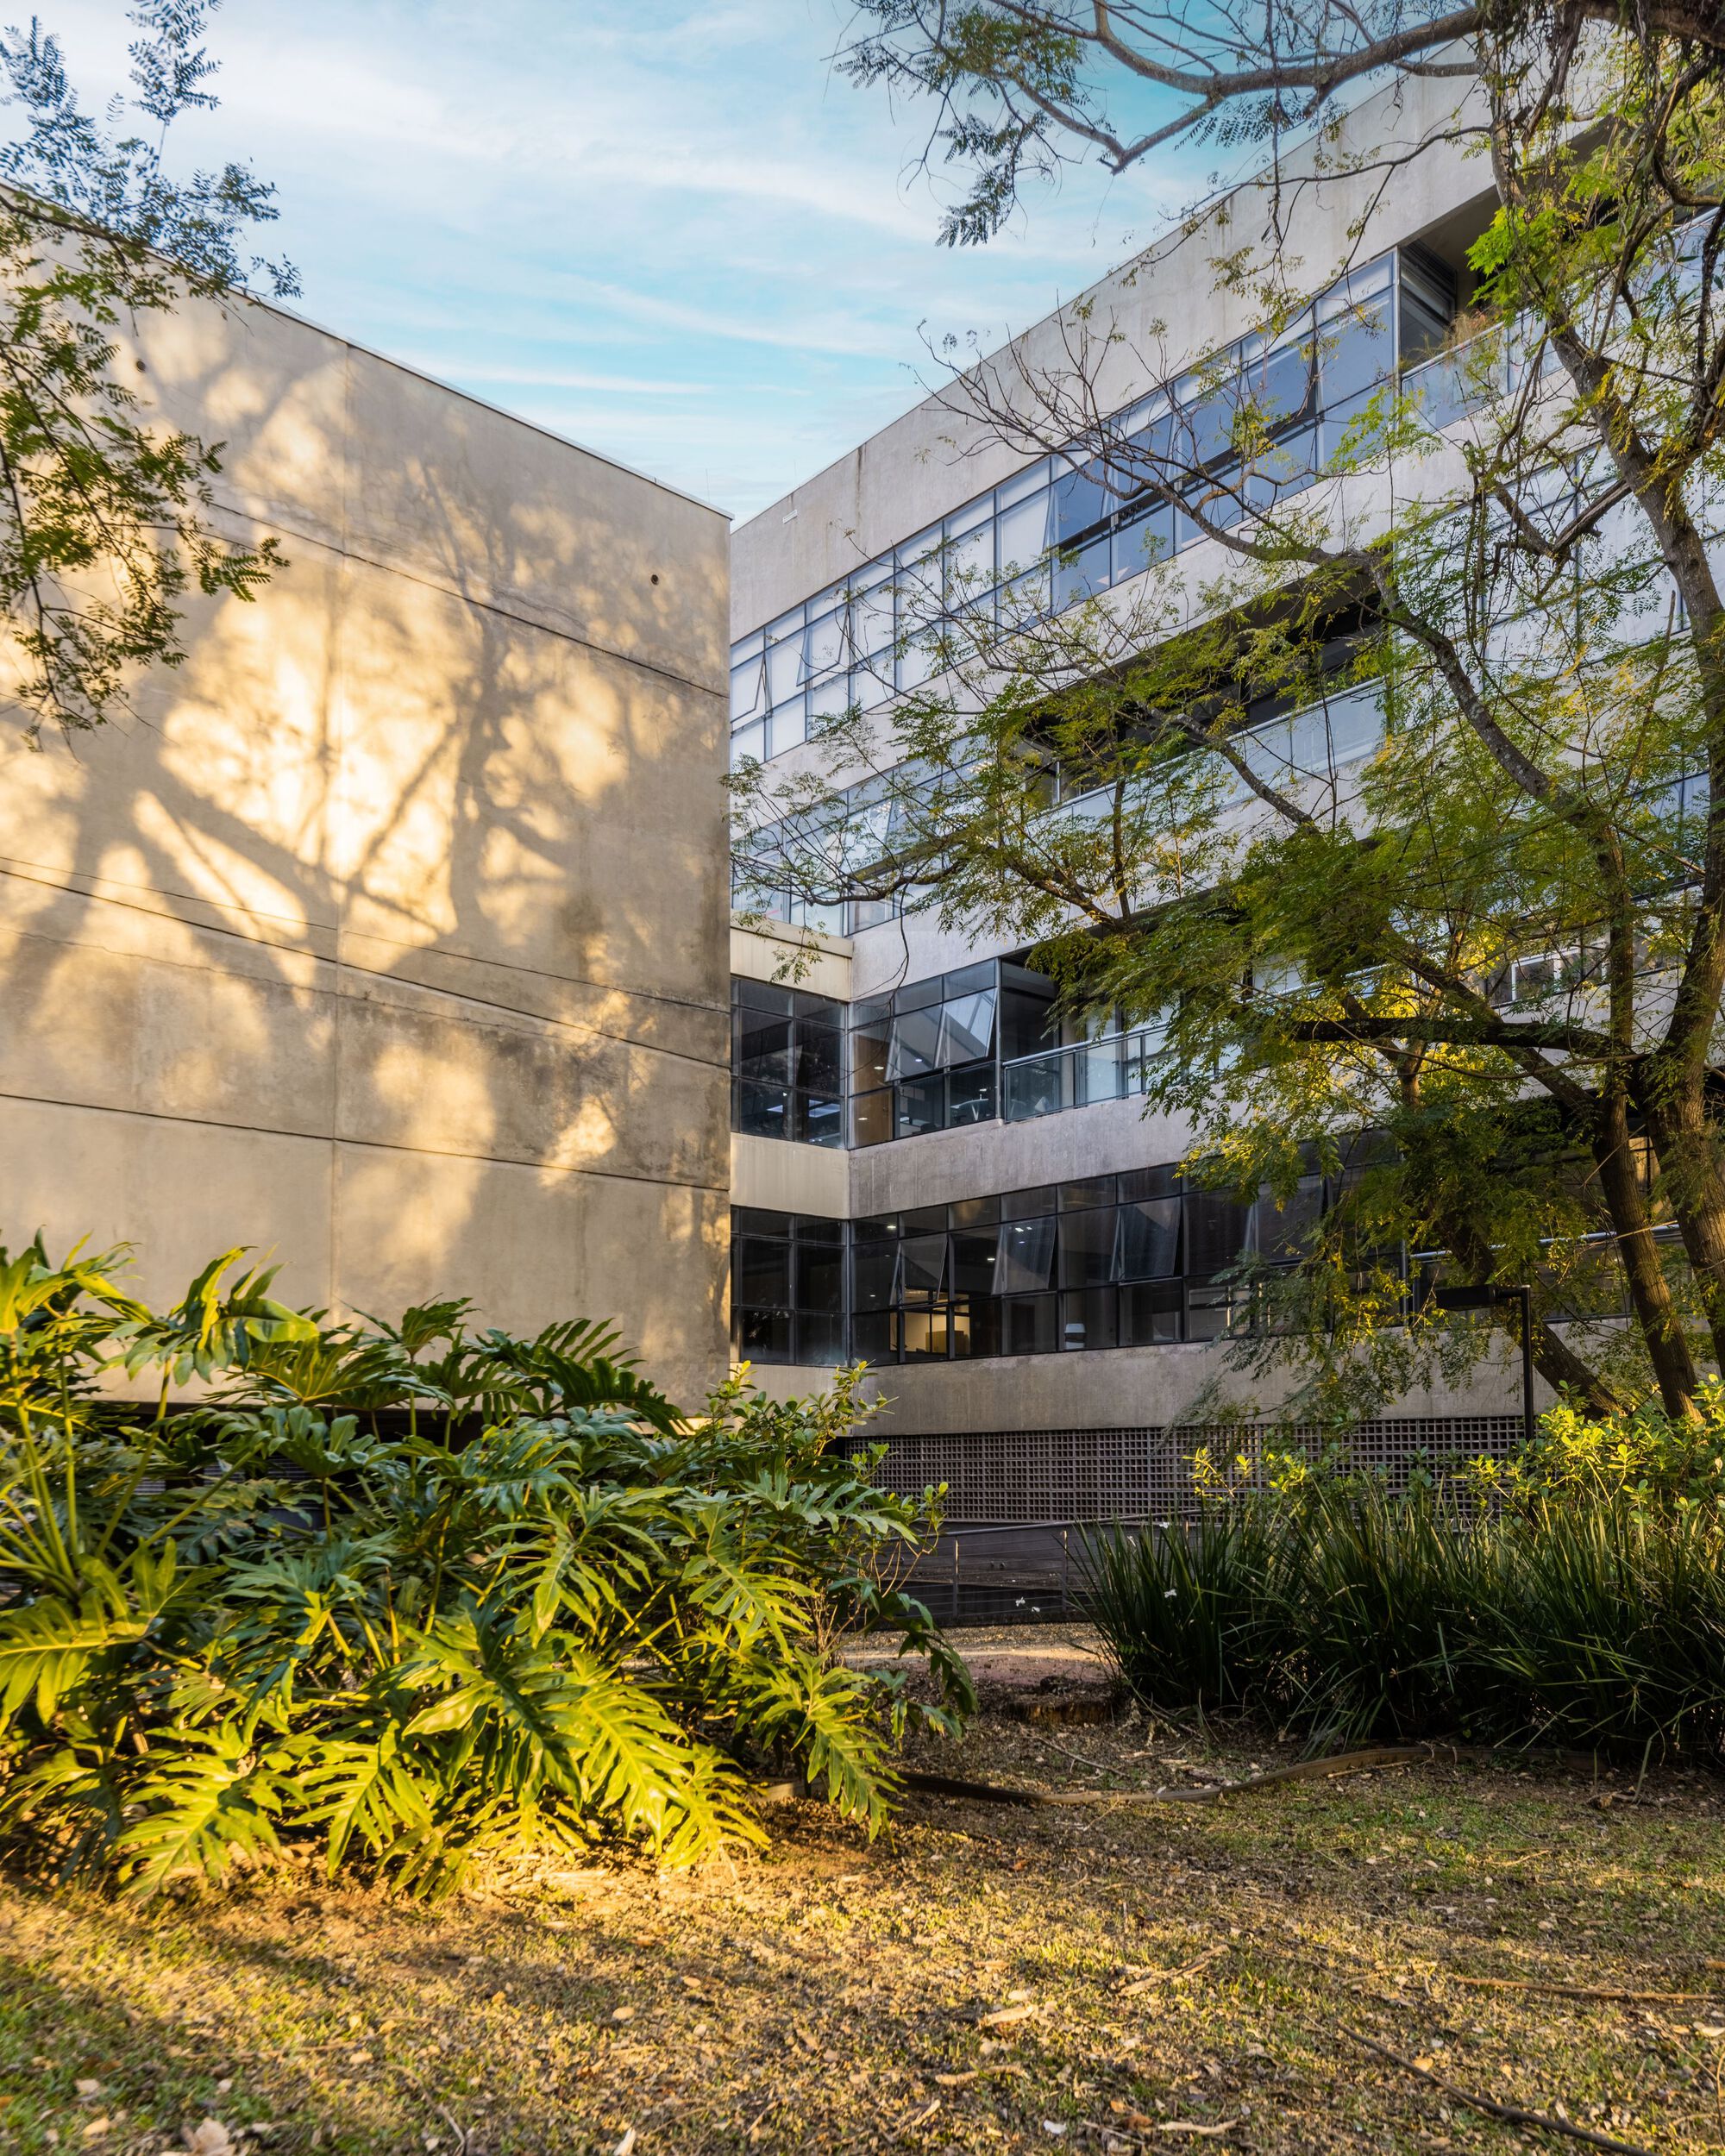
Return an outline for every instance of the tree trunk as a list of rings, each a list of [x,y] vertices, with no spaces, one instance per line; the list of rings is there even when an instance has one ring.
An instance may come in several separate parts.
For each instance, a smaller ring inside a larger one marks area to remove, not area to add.
[[[1697,1374],[1653,1237],[1653,1223],[1632,1150],[1625,1102],[1615,1091],[1601,1105],[1591,1145],[1602,1192],[1613,1227],[1634,1312],[1667,1413],[1680,1420],[1694,1418]]]
[[[1725,1180],[1722,1180],[1717,1154],[1717,1138],[1704,1109],[1699,1084],[1660,1082],[1665,1074],[1658,1071],[1641,1091],[1641,1106],[1659,1161],[1662,1178],[1709,1325],[1716,1362],[1725,1374]]]

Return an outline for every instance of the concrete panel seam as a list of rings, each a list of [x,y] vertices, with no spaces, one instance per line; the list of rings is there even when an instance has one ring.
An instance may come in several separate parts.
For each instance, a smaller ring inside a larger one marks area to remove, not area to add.
[[[364,966],[349,960],[217,924],[186,922],[183,917],[101,893],[89,891],[0,862],[0,873],[98,904],[110,905],[204,933],[225,937],[260,949],[279,950],[341,972],[407,987],[430,995],[522,1017],[539,1025],[590,1035],[730,1074],[729,1056],[705,1058],[582,1020],[556,1018],[477,994]],[[729,1006],[670,995],[650,990],[625,988],[580,975],[561,975],[501,960],[478,958],[427,947],[401,945],[406,951],[428,950],[439,959],[497,967],[498,970],[698,1012],[728,1018]],[[199,975],[215,971],[228,978],[249,980],[252,976],[168,957],[129,952],[110,953]],[[20,927],[17,934],[66,949],[91,948],[69,937],[54,936],[38,927]],[[183,896],[197,905],[210,903],[186,893],[166,893],[165,896]]]
[[[20,1093],[0,1087],[0,1100],[14,1100],[24,1105],[53,1106],[93,1116],[122,1117],[140,1121],[240,1132],[262,1137],[279,1137],[303,1144],[425,1157],[467,1160],[530,1172],[643,1184],[662,1188],[729,1193],[729,1181],[706,1181],[681,1177],[652,1175],[589,1166],[574,1167],[543,1160],[522,1160],[509,1156],[434,1146],[420,1146],[229,1120],[213,1114],[185,1115],[78,1100],[37,1092]]]
[[[379,573],[435,592],[524,629],[611,660],[634,671],[651,675],[724,704],[729,697],[728,680],[721,684],[704,682],[647,659],[537,618],[518,613],[497,600],[451,580],[448,582],[398,562],[382,560],[356,550],[344,540],[339,544],[277,522],[217,496],[214,506],[242,524],[267,530],[293,545],[314,547],[334,557],[377,570]]]

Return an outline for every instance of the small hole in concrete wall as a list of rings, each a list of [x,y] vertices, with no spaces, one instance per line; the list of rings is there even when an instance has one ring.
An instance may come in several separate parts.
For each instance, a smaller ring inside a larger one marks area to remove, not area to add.
[[[657,586],[661,580],[658,573],[653,573],[650,577],[650,581],[654,586]]]

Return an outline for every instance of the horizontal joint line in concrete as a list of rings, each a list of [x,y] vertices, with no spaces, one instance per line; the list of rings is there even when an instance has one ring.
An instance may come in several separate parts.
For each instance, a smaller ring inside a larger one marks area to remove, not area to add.
[[[217,923],[188,921],[185,917],[0,862],[0,874],[98,904],[104,904],[262,949],[284,951],[332,969],[411,987],[429,995],[492,1009],[562,1031],[582,1033],[730,1074],[730,1057],[705,1057],[583,1020],[549,1017],[524,1007],[337,957],[326,957],[305,947]],[[575,975],[558,975],[502,961],[473,958],[467,954],[432,951],[439,960],[496,966],[501,970],[690,1011],[728,1017],[729,1006],[671,996],[644,989],[629,989]],[[67,949],[84,948],[68,939],[48,935],[38,927],[26,926],[17,931]],[[207,969],[174,958],[148,955],[145,962],[199,973]],[[199,905],[211,904],[190,893],[163,893]],[[230,972],[229,978],[243,979],[250,976]]]
[[[480,596],[463,586],[394,561],[380,559],[353,548],[282,523],[229,500],[217,505],[242,523],[267,527],[290,543],[310,545],[340,558],[379,569],[380,573],[459,599],[471,606],[555,639],[597,654],[715,699],[729,699],[728,676],[724,685],[708,684],[647,659],[540,619],[518,612],[492,598]]]
[[[590,1166],[572,1166],[541,1160],[527,1160],[457,1148],[416,1145],[228,1120],[211,1115],[186,1115],[68,1099],[40,1093],[19,1093],[0,1087],[0,1099],[32,1106],[47,1106],[88,1114],[116,1116],[208,1130],[232,1131],[249,1135],[276,1136],[312,1146],[392,1152],[430,1158],[462,1159],[533,1172],[642,1183],[658,1188],[728,1193],[730,1183],[698,1181],[687,1178],[650,1175]]]

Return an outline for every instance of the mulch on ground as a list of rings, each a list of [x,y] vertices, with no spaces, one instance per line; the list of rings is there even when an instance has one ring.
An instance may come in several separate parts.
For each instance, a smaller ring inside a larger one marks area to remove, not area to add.
[[[873,1846],[812,1802],[775,1808],[771,1849],[682,1878],[599,1862],[503,1880],[433,1909],[323,1879],[312,1865],[254,1878],[226,1896],[148,1908],[0,1883],[0,2147],[142,2156],[187,2147],[294,2156],[311,2149],[442,2156],[888,2150],[1475,2150],[1621,2145],[1669,2153],[1725,2148],[1725,1786],[1671,1771],[1602,1777],[1566,1765],[1455,1758],[1265,1789],[1208,1804],[1022,1810],[913,1795],[892,1834]],[[1024,1788],[1122,1789],[1233,1779],[1283,1758],[1261,1734],[1086,1717],[1107,1683],[1082,1632],[1054,1626],[1027,1637],[966,1638],[988,1679],[988,1710],[962,1745],[919,1748],[919,1766]],[[1568,2123],[1571,2133],[1485,2115],[1463,2096]]]

